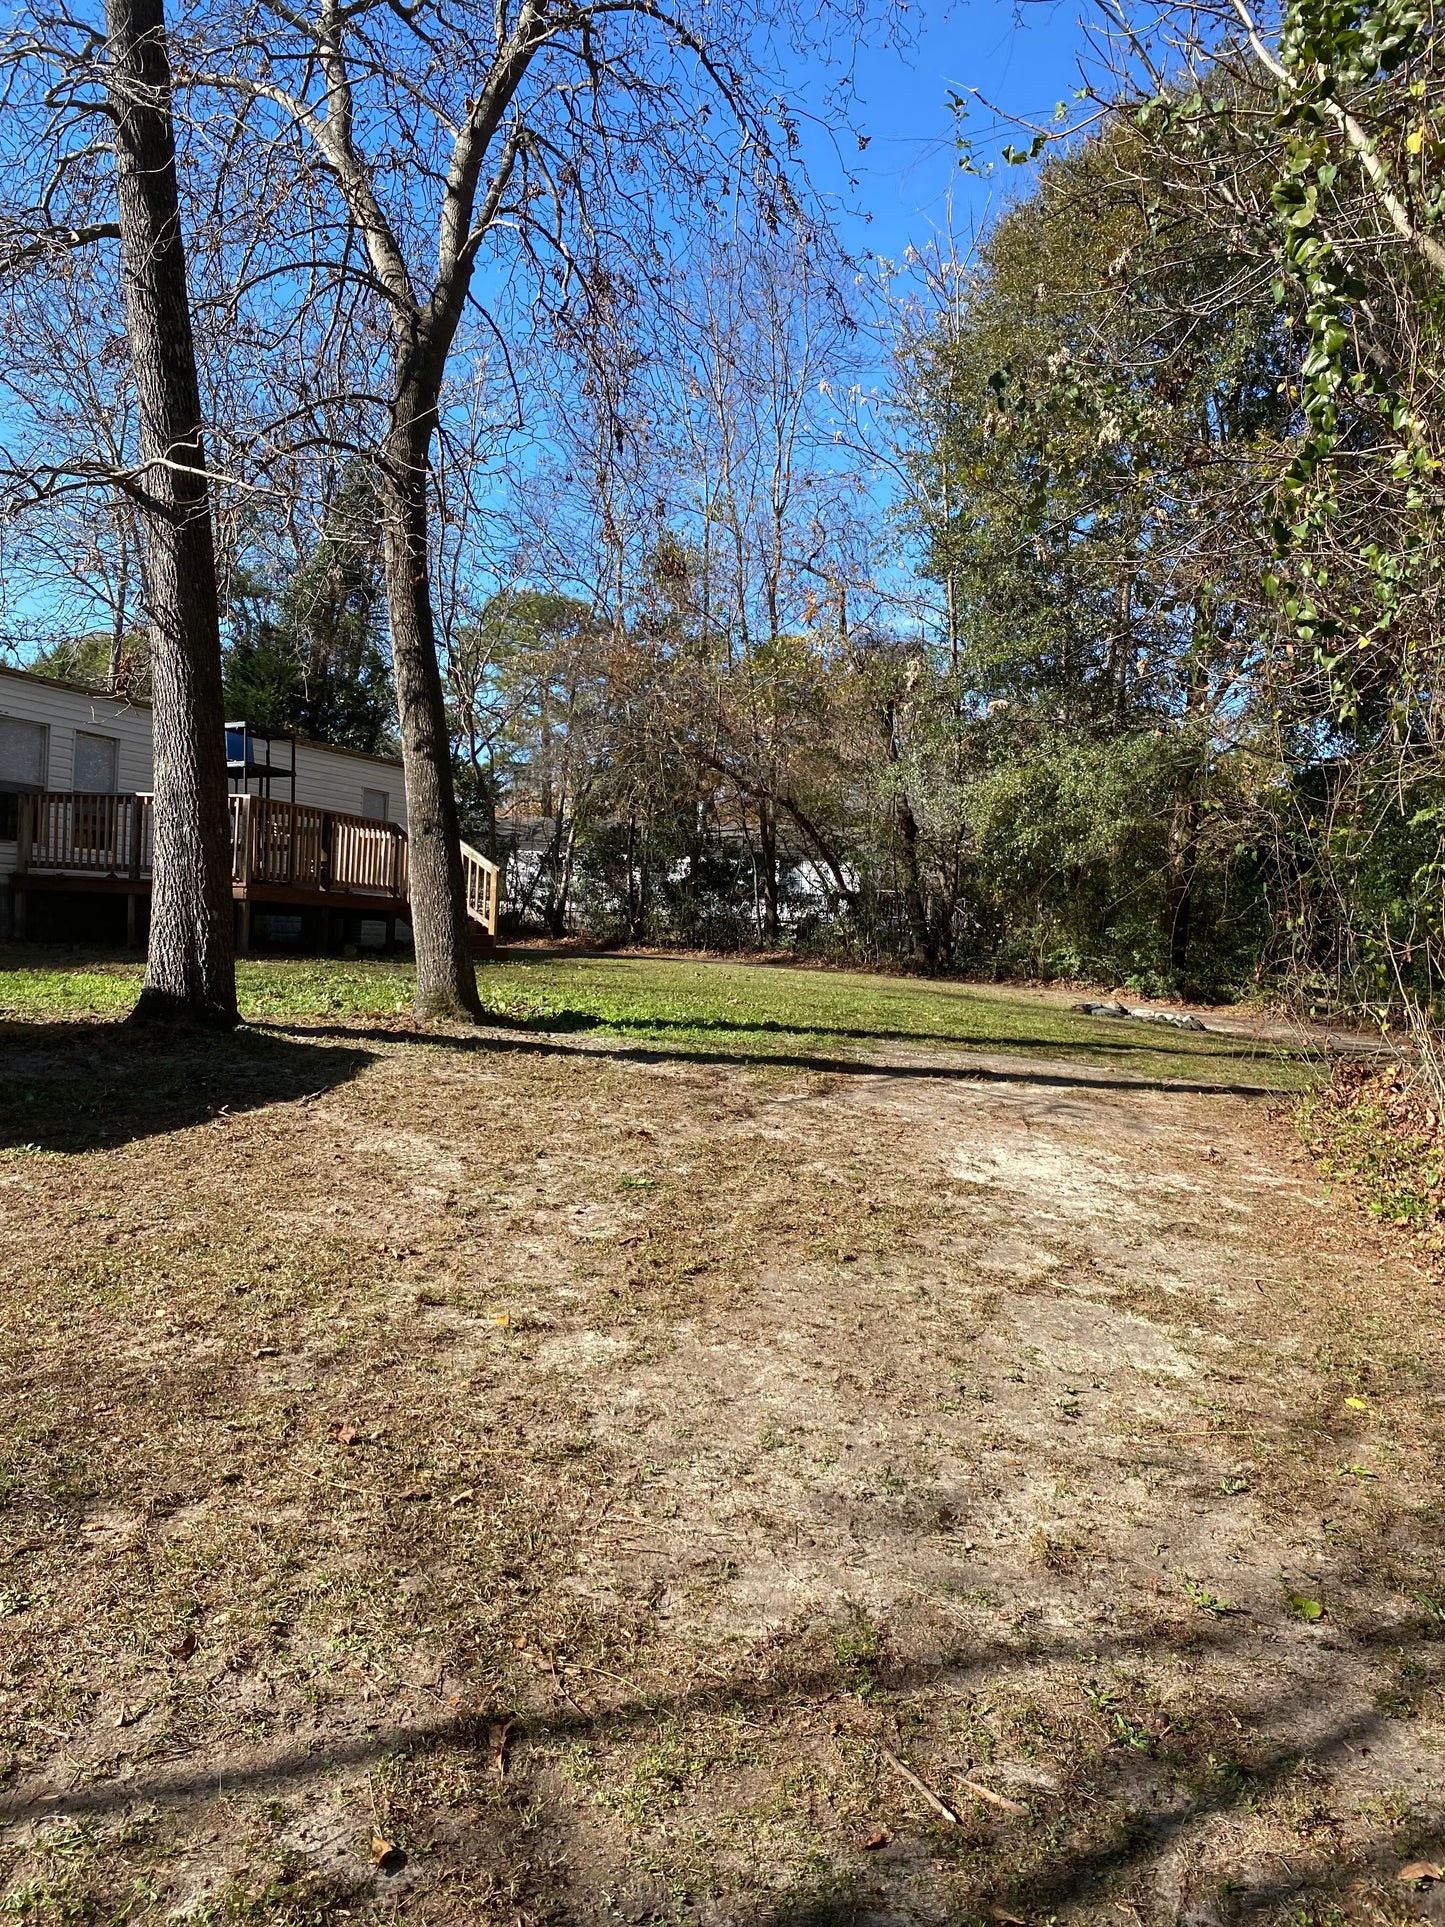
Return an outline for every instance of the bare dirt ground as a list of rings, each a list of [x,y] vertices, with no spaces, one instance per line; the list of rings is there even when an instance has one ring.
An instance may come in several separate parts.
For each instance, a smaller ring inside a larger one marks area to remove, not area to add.
[[[1445,1918],[1441,1882],[1399,1873],[1443,1854],[1440,1299],[1405,1256],[1318,1183],[1279,1100],[1031,1061],[892,1051],[825,1074],[680,1059],[602,1042],[352,1028],[250,1034],[203,1059],[145,1052],[106,1026],[10,1029],[7,1070],[36,1093],[0,1154],[6,1443],[0,1522],[0,1916],[30,1921],[770,1922],[1366,1922]]]

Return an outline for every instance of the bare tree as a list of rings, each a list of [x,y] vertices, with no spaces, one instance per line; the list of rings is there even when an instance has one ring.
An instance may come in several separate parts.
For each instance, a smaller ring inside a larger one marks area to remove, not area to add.
[[[67,253],[0,302],[0,380],[11,421],[26,420],[33,445],[85,453],[98,475],[92,487],[61,493],[10,522],[0,569],[0,604],[5,612],[4,644],[23,656],[37,649],[57,667],[67,663],[120,696],[149,693],[148,660],[137,640],[145,605],[145,565],[138,504],[115,477],[128,473],[135,444],[134,391],[124,333],[97,298],[94,263]]]
[[[136,456],[123,470],[103,460],[11,464],[12,507],[104,481],[121,486],[136,505],[144,531],[155,721],[155,849],[148,965],[135,1021],[183,1019],[226,1028],[237,1022],[217,589],[200,397],[181,223],[169,50],[162,0],[108,0],[104,40],[87,21],[60,15],[17,35],[6,50],[14,104],[28,105],[40,118],[29,160],[49,165],[30,202],[6,210],[5,259],[10,275],[38,272],[69,250],[118,241],[136,420]],[[98,190],[94,160],[108,151],[114,174]],[[114,210],[94,203],[113,190]]]
[[[699,260],[680,294],[674,356],[688,371],[682,430],[690,528],[695,534],[695,594],[709,689],[692,697],[703,725],[695,736],[697,754],[734,791],[751,837],[761,896],[760,935],[769,945],[778,941],[786,841],[801,845],[844,900],[853,890],[821,819],[804,792],[812,748],[807,719],[819,716],[852,570],[847,548],[862,489],[849,451],[833,439],[839,412],[831,394],[849,360],[849,329],[838,268],[802,236],[733,236]]]
[[[237,1020],[218,601],[200,405],[178,196],[170,71],[162,0],[107,0],[106,86],[112,121],[125,308],[136,390],[142,502],[147,542],[154,702],[155,848],[147,975],[135,1014],[140,1021],[183,1016],[226,1027]]]
[[[520,300],[508,281],[525,262],[551,302],[587,302],[627,248],[644,273],[661,262],[669,227],[744,187],[759,193],[776,219],[793,205],[786,179],[791,130],[776,109],[776,78],[759,70],[759,49],[788,23],[758,1],[697,19],[652,0],[502,0],[486,25],[474,8],[433,0],[403,9],[372,0],[321,0],[314,14],[256,0],[231,20],[228,49],[191,74],[191,83],[239,99],[235,152],[264,145],[275,155],[299,139],[295,204],[313,209],[298,264],[382,309],[387,345],[375,455],[383,507],[386,584],[407,787],[419,1011],[433,1015],[475,1015],[478,1006],[467,940],[450,753],[431,587],[430,471],[448,374],[470,300]],[[843,8],[832,30],[852,40],[862,15]]]

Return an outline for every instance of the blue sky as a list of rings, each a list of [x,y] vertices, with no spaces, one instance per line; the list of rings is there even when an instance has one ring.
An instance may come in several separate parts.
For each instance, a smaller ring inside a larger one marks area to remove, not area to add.
[[[967,176],[959,168],[949,96],[975,88],[1005,112],[1044,122],[1078,82],[1076,56],[1081,43],[1079,0],[966,0],[951,11],[926,5],[912,10],[922,23],[912,46],[873,47],[860,56],[857,73],[861,131],[870,138],[865,153],[839,157],[831,142],[814,135],[806,144],[810,172],[825,191],[844,193],[857,211],[840,224],[852,250],[897,258],[910,242],[918,244],[947,221],[951,194],[954,229],[962,235],[986,221],[1002,201],[1026,185],[1029,170],[1001,166],[990,181]],[[1006,130],[989,142],[990,115],[980,106],[968,122],[981,156],[1009,137]],[[857,189],[848,194],[845,171],[857,179]]]
[[[1004,113],[1043,123],[1077,83],[1076,57],[1082,41],[1078,18],[1089,0],[962,0],[954,8],[913,0],[904,21],[914,23],[907,39],[868,47],[857,58],[855,120],[869,144],[861,154],[851,141],[844,152],[804,119],[804,157],[817,187],[842,210],[837,226],[851,253],[898,260],[910,244],[923,245],[950,221],[961,241],[988,222],[1008,199],[1029,186],[1032,169],[1001,166],[990,180],[970,176],[959,168],[950,96],[976,89]],[[982,159],[1010,136],[980,105],[967,123]],[[784,78],[790,94],[815,95],[824,81],[816,68],[800,65]],[[35,614],[35,603],[23,594],[8,615]]]

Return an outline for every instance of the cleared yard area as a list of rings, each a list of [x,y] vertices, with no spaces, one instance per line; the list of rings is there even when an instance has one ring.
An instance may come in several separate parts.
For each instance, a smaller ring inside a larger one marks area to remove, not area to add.
[[[1026,993],[695,962],[514,957],[483,968],[486,1030],[417,1030],[404,969],[384,964],[247,964],[241,976],[250,1029],[222,1042],[157,1046],[118,1027],[138,983],[134,965],[13,950],[0,954],[0,1176],[4,1445],[0,1482],[0,1917],[29,1922],[759,1922],[1334,1922],[1445,1918],[1440,1880],[1401,1871],[1445,1856],[1440,1745],[1445,1582],[1440,1543],[1441,1295],[1348,1201],[1329,1196],[1298,1146],[1287,1099],[1310,1065],[1249,1039],[1087,1019]]]

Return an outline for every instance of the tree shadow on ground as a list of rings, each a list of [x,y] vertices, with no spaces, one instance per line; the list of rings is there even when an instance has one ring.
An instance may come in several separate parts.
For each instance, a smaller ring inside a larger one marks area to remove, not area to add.
[[[350,1038],[386,1045],[412,1044],[464,1054],[504,1054],[509,1052],[597,1058],[648,1065],[672,1064],[740,1068],[774,1068],[844,1077],[1010,1085],[1030,1084],[1052,1089],[1247,1097],[1278,1100],[1291,1094],[1287,1087],[1199,1078],[1149,1077],[1081,1060],[1077,1070],[1057,1065],[1058,1056],[1070,1056],[1070,1047],[1019,1039],[992,1048],[989,1055],[1008,1058],[1012,1050],[1038,1049],[1053,1052],[1055,1062],[1021,1056],[1008,1069],[984,1064],[960,1049],[958,1064],[881,1062],[868,1057],[835,1057],[804,1049],[795,1051],[648,1049],[640,1045],[607,1046],[607,1026],[597,1024],[598,1047],[558,1043],[556,1031],[522,1030],[516,1035],[457,1034],[399,1026],[390,1028],[288,1022],[272,1026],[278,1033],[297,1038]]]
[[[919,1771],[954,1800],[958,1823],[949,1825],[882,1772],[883,1798],[872,1822],[853,1822],[789,1887],[736,1895],[727,1919],[737,1927],[856,1927],[910,1921],[1184,1920],[1215,1927],[1253,1922],[1338,1923],[1334,1903],[1373,1881],[1388,1895],[1416,1903],[1387,1917],[1445,1920],[1445,1892],[1400,1893],[1400,1863],[1437,1851],[1445,1815],[1435,1803],[1412,1803],[1395,1824],[1340,1851],[1300,1852],[1298,1862],[1240,1847],[1231,1863],[1189,1874],[1201,1890],[1169,1897],[1162,1891],[1199,1841],[1257,1816],[1303,1772],[1315,1784],[1389,1742],[1389,1716],[1341,1678],[1331,1707],[1316,1676],[1285,1678],[1254,1668],[1254,1690],[1199,1704],[1140,1755],[1133,1741],[1108,1742],[1007,1816],[959,1799],[948,1764],[912,1753]],[[480,1711],[440,1700],[434,1715],[368,1723],[363,1730],[175,1764],[144,1766],[120,1780],[59,1793],[15,1792],[0,1801],[0,1822],[40,1815],[82,1823],[130,1812],[192,1814],[220,1799],[322,1797],[324,1784],[396,1761],[433,1765],[443,1788],[454,1785],[453,1768],[493,1787],[485,1827],[471,1831],[482,1858],[452,1830],[453,1878],[503,1868],[510,1893],[546,1900],[540,1915],[562,1927],[581,1927],[599,1917],[558,1847],[582,1842],[565,1815],[566,1787],[548,1761],[556,1742],[588,1748],[655,1733],[667,1721],[719,1714],[745,1718],[754,1731],[793,1732],[792,1751],[807,1747],[808,1719],[849,1696],[835,1668],[815,1661],[628,1695],[591,1710],[578,1703],[510,1710],[483,1688]],[[937,1692],[984,1685],[1006,1656],[985,1642],[970,1654],[888,1666],[876,1682],[877,1747],[907,1750],[908,1709]],[[1085,1641],[1066,1634],[1035,1639],[1030,1659],[1061,1664],[1166,1661],[1179,1645],[1165,1628]],[[1254,1650],[1248,1634],[1224,1619],[1189,1640],[1195,1662],[1238,1663]],[[609,1897],[628,1921],[675,1918],[652,1900],[653,1874],[609,1872],[632,1890]],[[1160,1888],[1158,1912],[1138,1910],[1147,1889]],[[386,1899],[386,1868],[379,1869],[373,1898]],[[354,1886],[337,1899],[356,1904]]]
[[[1123,1029],[1123,1020],[1101,1020],[1098,1034],[1083,1038],[1037,1035],[967,1036],[958,1032],[837,1023],[715,1017],[605,1016],[585,1010],[567,1009],[527,1015],[487,1012],[486,1022],[499,1028],[554,1034],[596,1031],[643,1035],[679,1033],[752,1035],[888,1043],[925,1047],[936,1044],[955,1051],[1049,1051],[1069,1058],[1082,1053],[1108,1059],[1170,1054],[1202,1064],[1248,1065],[1281,1057],[1291,1062],[1319,1062],[1323,1052],[1313,1047],[1263,1045],[1220,1032],[1192,1033],[1163,1026],[1146,1026],[1131,1034]],[[1107,1027],[1112,1022],[1120,1027],[1112,1034]]]
[[[376,1056],[359,1038],[332,1043],[246,1028],[230,1035],[146,1033],[123,1024],[76,1021],[72,1023],[0,1022],[0,1150],[73,1153],[102,1149],[203,1124],[216,1117],[319,1096],[356,1077]]]

